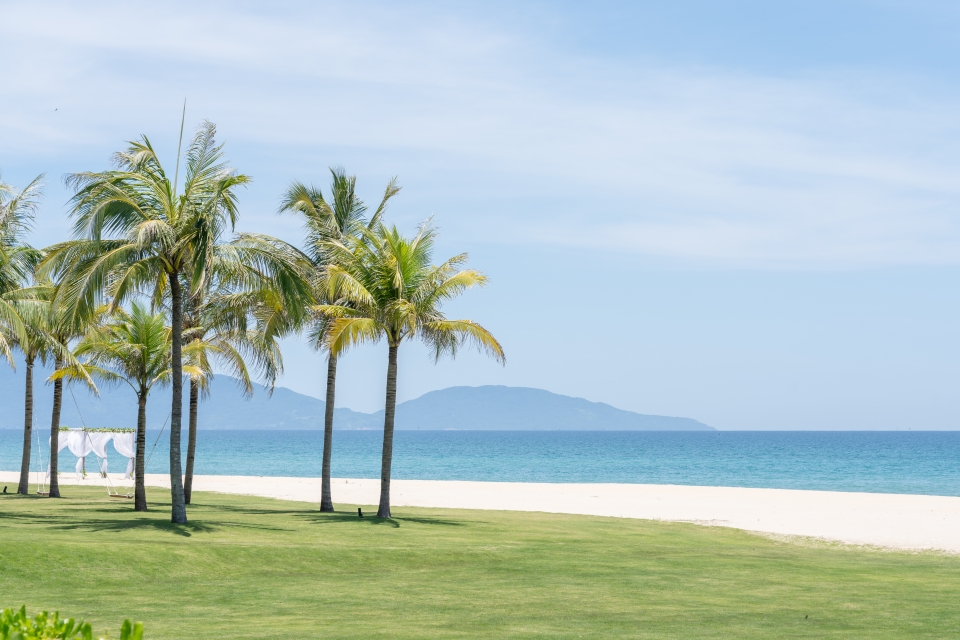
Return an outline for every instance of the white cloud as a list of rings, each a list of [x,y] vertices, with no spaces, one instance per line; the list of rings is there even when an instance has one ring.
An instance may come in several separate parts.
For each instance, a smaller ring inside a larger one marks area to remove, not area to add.
[[[51,158],[97,149],[97,159],[139,131],[169,131],[185,93],[194,112],[221,123],[232,149],[255,144],[293,175],[301,158],[319,150],[342,149],[402,163],[405,173],[417,181],[425,202],[447,203],[455,193],[464,210],[483,200],[484,216],[449,214],[444,224],[461,232],[504,240],[502,225],[510,224],[510,241],[559,243],[742,266],[850,266],[910,263],[955,263],[960,255],[960,163],[952,150],[960,140],[957,97],[928,82],[858,70],[790,77],[762,77],[721,69],[672,67],[634,60],[577,57],[525,27],[419,9],[401,11],[391,6],[310,5],[271,11],[220,5],[50,5],[6,3],[0,12],[0,54],[8,62],[5,100],[0,101],[0,162],[8,165],[24,155]]]

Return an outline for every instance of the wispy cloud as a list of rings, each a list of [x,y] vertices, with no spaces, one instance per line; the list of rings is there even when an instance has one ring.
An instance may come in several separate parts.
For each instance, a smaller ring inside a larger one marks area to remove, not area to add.
[[[166,130],[185,93],[193,111],[217,120],[233,147],[270,148],[270,170],[298,174],[297,161],[319,150],[348,149],[371,164],[395,162],[418,185],[424,202],[449,203],[455,193],[462,214],[447,213],[446,227],[503,242],[504,235],[483,230],[511,225],[510,242],[557,243],[740,266],[810,267],[957,262],[960,257],[960,160],[952,150],[960,143],[958,96],[933,81],[860,69],[774,77],[721,68],[677,66],[645,59],[574,54],[531,25],[438,11],[436,6],[401,10],[392,5],[292,5],[270,10],[194,3],[177,6],[6,3],[1,11],[0,44],[12,99],[0,101],[0,161],[7,165],[26,155],[49,158],[108,148],[142,131]]]

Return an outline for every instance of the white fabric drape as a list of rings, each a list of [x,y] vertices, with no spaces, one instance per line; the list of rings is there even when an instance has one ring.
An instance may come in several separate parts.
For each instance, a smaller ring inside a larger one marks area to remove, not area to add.
[[[131,432],[127,433],[113,433],[113,446],[120,455],[129,458],[134,458],[136,454],[136,432]]]
[[[94,453],[102,458],[106,455],[105,449],[106,441],[100,436],[107,436],[107,442],[112,434],[96,433],[92,433],[81,430],[77,430],[68,432],[67,445],[70,450],[78,459],[75,469],[78,477],[82,477],[85,461],[85,457],[91,453]],[[102,465],[103,470],[105,470],[106,464],[106,460]]]
[[[66,448],[78,458],[75,468],[78,478],[81,478],[86,456],[93,453],[101,459],[99,472],[107,473],[108,467],[107,443],[113,440],[115,449],[123,456],[129,458],[125,476],[128,478],[132,477],[133,467],[133,459],[135,455],[135,433],[91,432],[77,429],[61,432],[58,441],[58,452]],[[49,479],[50,469],[48,464],[47,476]]]
[[[68,446],[68,441],[70,436],[70,432],[60,432],[58,440],[58,452],[62,451],[62,450]],[[52,439],[48,439],[48,445],[52,443]]]
[[[113,438],[114,434],[109,432],[86,432],[87,437],[90,444],[90,449],[97,457],[101,459],[99,471],[104,474],[108,473],[108,460],[106,448],[108,442]]]
[[[78,459],[75,469],[78,479],[82,477],[82,473],[85,456],[91,452],[90,443],[86,433],[79,430],[71,430],[69,431],[61,431],[58,440],[58,452],[68,448]],[[47,478],[49,478],[50,472],[50,466],[48,463]],[[52,445],[52,442],[47,442]]]
[[[79,430],[72,430],[67,432],[61,432],[61,442],[66,441],[66,445],[69,449],[71,453],[79,458],[83,458],[91,452],[91,443],[87,433]]]
[[[108,432],[87,432],[86,434],[90,443],[90,450],[99,457],[105,459],[108,457],[106,447],[115,434]]]
[[[129,479],[133,478],[134,472],[134,460],[136,453],[136,435],[133,431],[128,433],[113,433],[113,444],[116,451],[122,456],[128,458],[128,462],[126,472],[124,478]]]

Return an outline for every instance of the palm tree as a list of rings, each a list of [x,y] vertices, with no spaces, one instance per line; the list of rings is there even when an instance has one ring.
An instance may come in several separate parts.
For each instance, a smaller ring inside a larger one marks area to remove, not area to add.
[[[170,180],[146,135],[113,157],[116,170],[71,174],[66,183],[76,190],[71,202],[75,236],[82,239],[51,247],[50,268],[64,275],[61,304],[66,305],[74,316],[91,316],[106,296],[112,297],[112,309],[116,309],[132,295],[151,290],[154,302],[169,299],[172,326],[171,339],[172,401],[170,439],[171,519],[174,523],[187,523],[182,479],[181,440],[183,371],[183,319],[184,297],[182,278],[194,289],[201,287],[213,249],[228,224],[232,227],[237,217],[236,189],[250,180],[227,166],[223,159],[222,147],[215,143],[215,126],[209,122],[202,123],[187,150],[184,183],[180,192],[177,173]]]
[[[264,294],[272,287],[259,285],[255,290],[237,286],[237,280],[242,279],[249,267],[232,251],[219,251],[212,262],[214,275],[204,280],[204,286],[187,296],[184,314],[184,344],[194,350],[199,364],[204,371],[211,371],[213,360],[237,381],[246,397],[252,396],[254,390],[248,360],[271,387],[282,370],[282,359],[275,335],[271,335],[261,330],[247,328],[248,318],[257,306],[264,304],[270,297]],[[185,504],[191,504],[198,422],[198,408],[200,396],[209,394],[209,375],[190,377],[188,443],[184,490]]]
[[[19,291],[28,284],[41,254],[24,242],[24,235],[30,230],[42,195],[42,174],[20,192],[0,179],[0,352],[12,367],[14,363],[11,348],[12,339],[27,339],[25,328],[14,303]]]
[[[90,316],[104,299],[112,297],[111,308],[116,309],[132,296],[149,294],[155,307],[168,306],[171,316],[171,341],[172,397],[170,446],[171,520],[175,523],[187,522],[182,472],[181,444],[183,371],[183,314],[188,295],[201,289],[211,275],[223,232],[237,220],[236,189],[250,180],[228,167],[215,140],[215,125],[205,121],[194,136],[186,155],[184,184],[180,188],[177,171],[171,182],[146,136],[131,144],[127,151],[113,155],[117,170],[72,174],[66,182],[77,191],[71,201],[75,240],[52,247],[45,268],[64,277],[59,298],[77,317]],[[278,250],[283,243],[240,237],[230,249],[234,259],[247,266],[237,277],[237,284],[272,282],[284,307],[295,314],[308,292],[298,272]]]
[[[53,295],[53,287],[42,283],[22,290],[13,302],[25,329],[26,339],[16,339],[15,345],[23,354],[26,367],[24,414],[24,433],[21,472],[17,492],[24,495],[28,494],[29,472],[31,458],[34,394],[33,374],[36,361],[46,364],[49,358],[55,356],[62,360],[68,359],[67,349],[58,343],[49,331],[50,301]]]
[[[0,180],[0,350],[10,364],[14,364],[10,346],[27,346],[38,338],[37,329],[44,314],[43,305],[31,300],[35,292],[27,288],[42,254],[25,243],[24,236],[30,229],[36,214],[42,194],[42,174],[20,191]],[[18,493],[27,494],[32,440],[33,400],[33,368],[35,356],[31,358],[32,348],[28,346],[23,350],[26,357],[26,379],[25,422],[21,474],[18,486]]]
[[[90,376],[109,383],[127,383],[137,395],[138,409],[135,467],[135,511],[147,511],[144,481],[144,463],[146,428],[146,410],[149,393],[156,385],[168,383],[171,377],[171,330],[166,325],[166,313],[151,314],[143,305],[134,303],[130,312],[120,309],[115,310],[112,319],[107,323],[93,328],[78,344],[74,351],[75,355],[85,360],[75,365],[62,368],[54,374],[53,378],[82,379]],[[184,364],[182,371],[192,379],[206,377],[208,372],[190,362],[196,359],[196,348],[188,345],[184,348],[183,355],[188,364]]]
[[[303,219],[306,232],[304,246],[305,258],[317,303],[335,305],[338,301],[336,294],[328,295],[328,288],[324,283],[325,270],[333,255],[327,250],[328,243],[333,241],[345,246],[351,244],[368,229],[379,223],[389,200],[400,190],[395,178],[389,182],[380,204],[368,223],[365,219],[366,206],[355,193],[356,177],[347,175],[342,168],[331,168],[330,203],[325,199],[320,189],[295,182],[289,187],[281,202],[280,211],[293,213]],[[330,484],[337,358],[328,351],[325,416],[322,467],[321,512],[334,512]],[[309,331],[310,343],[318,351],[325,350],[327,333],[330,326],[330,317],[321,312],[313,313]],[[342,304],[350,304],[345,299]]]
[[[70,349],[71,343],[82,337],[94,322],[94,317],[78,316],[70,314],[66,308],[52,303],[46,307],[47,313],[41,325],[50,343],[54,364],[54,373],[51,377],[54,387],[54,397],[51,418],[50,443],[50,479],[48,496],[52,498],[60,498],[58,478],[60,420],[64,379],[57,376],[57,372],[66,367],[76,366],[77,363]],[[81,370],[78,377],[84,380],[96,394],[97,390],[91,378]],[[52,297],[56,300],[56,287]]]
[[[333,358],[354,345],[386,339],[389,347],[386,392],[380,499],[377,517],[390,518],[390,483],[396,402],[397,358],[399,345],[406,339],[418,338],[433,350],[436,360],[446,353],[454,357],[462,345],[469,341],[502,363],[506,361],[501,346],[487,330],[470,320],[448,320],[441,311],[442,304],[476,285],[485,286],[487,279],[480,271],[460,268],[467,262],[467,254],[457,255],[438,266],[431,265],[435,230],[426,222],[412,240],[402,236],[395,226],[390,228],[378,223],[373,232],[365,232],[363,241],[350,245],[333,242],[325,243],[335,257],[326,269],[328,290],[335,293],[345,302],[319,306],[322,312],[333,318],[327,337],[327,346]]]
[[[254,392],[249,370],[254,369],[267,386],[268,394],[272,394],[275,382],[283,367],[278,340],[299,325],[312,298],[304,256],[292,246],[273,237],[260,234],[240,234],[232,242],[214,244],[201,286],[190,289],[184,300],[184,343],[197,343],[198,353],[206,368],[210,368],[209,355],[237,381],[247,398]],[[191,378],[187,463],[184,484],[185,503],[190,505],[196,448],[199,396],[209,394],[208,378]]]
[[[21,469],[17,493],[27,495],[29,491],[29,475],[32,445],[33,407],[33,374],[35,362],[38,358],[45,363],[51,339],[42,326],[44,317],[48,312],[44,305],[32,305],[34,313],[28,315],[23,308],[18,310],[18,314],[23,321],[28,340],[17,340],[16,345],[23,353],[26,367],[25,380],[24,428]]]

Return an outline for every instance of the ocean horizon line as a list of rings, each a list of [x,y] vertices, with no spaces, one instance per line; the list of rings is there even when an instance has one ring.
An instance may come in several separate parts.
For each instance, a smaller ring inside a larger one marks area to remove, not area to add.
[[[402,479],[571,483],[675,484],[687,486],[723,486],[960,496],[960,431],[879,430],[732,431],[531,431],[403,430],[395,433],[393,475]],[[321,475],[323,438],[322,429],[304,430],[199,430],[195,471],[197,475],[313,477]],[[332,477],[379,478],[383,431],[338,430],[333,433]],[[157,428],[147,431],[146,466],[147,473],[169,473],[169,432]],[[22,430],[0,430],[0,469],[20,469]],[[39,429],[34,437],[31,470],[35,471],[48,460],[48,435]],[[109,469],[120,470],[127,463],[110,444],[107,449]],[[61,452],[61,471],[72,472],[77,459],[66,450]],[[88,457],[86,470],[97,470],[96,461]]]

